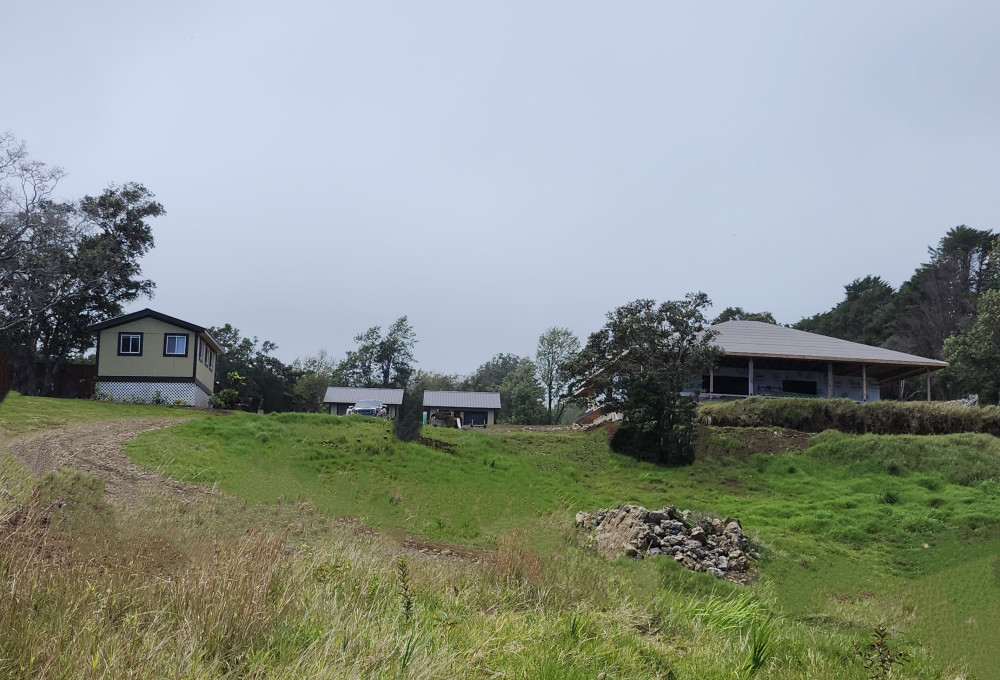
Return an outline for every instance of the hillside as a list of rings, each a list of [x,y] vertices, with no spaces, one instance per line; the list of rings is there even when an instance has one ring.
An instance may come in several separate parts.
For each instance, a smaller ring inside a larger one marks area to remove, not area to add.
[[[812,437],[774,429],[704,428],[699,439],[699,461],[689,468],[665,469],[612,454],[600,433],[425,430],[426,443],[400,444],[381,421],[294,414],[216,416],[180,411],[14,397],[0,407],[8,448],[24,437],[71,431],[85,421],[195,416],[183,424],[142,434],[125,446],[134,463],[217,490],[200,496],[101,499],[102,483],[84,474],[48,473],[36,482],[14,461],[4,462],[4,575],[17,594],[0,615],[13,634],[2,643],[0,662],[9,677],[118,677],[127,668],[146,678],[180,667],[190,677],[499,677],[850,678],[868,677],[853,643],[867,644],[876,625],[887,627],[891,649],[908,651],[911,658],[893,677],[996,677],[1000,659],[988,636],[1000,622],[996,558],[1000,545],[1000,446],[992,436],[975,434],[929,437],[823,434]],[[626,502],[657,508],[668,503],[700,513],[738,517],[762,551],[755,585],[737,586],[687,571],[667,558],[609,563],[589,550],[572,521],[573,513]]]

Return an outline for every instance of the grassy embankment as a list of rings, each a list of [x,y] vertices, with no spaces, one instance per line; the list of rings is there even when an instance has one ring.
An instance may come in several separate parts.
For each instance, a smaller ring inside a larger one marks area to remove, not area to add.
[[[1000,448],[991,436],[967,435],[929,438],[820,434],[804,452],[753,456],[740,431],[707,430],[699,462],[687,469],[665,469],[610,454],[600,434],[430,431],[425,434],[452,445],[450,451],[397,442],[381,422],[315,416],[235,414],[195,421],[140,437],[127,447],[135,460],[184,478],[214,484],[250,502],[248,506],[221,497],[198,505],[144,509],[102,507],[85,479],[60,474],[44,479],[36,498],[75,497],[45,529],[46,542],[65,541],[64,557],[17,553],[30,522],[5,536],[4,582],[14,587],[0,624],[13,631],[0,650],[0,664],[15,677],[59,677],[118,677],[130,667],[141,677],[166,675],[253,677],[597,677],[726,678],[867,678],[852,647],[879,624],[891,629],[894,648],[908,649],[915,659],[901,669],[905,677],[954,677],[966,656],[980,679],[1000,665],[988,635],[1000,622],[996,568]],[[688,572],[667,560],[610,564],[583,548],[569,521],[573,511],[629,501],[655,506],[667,503],[740,518],[764,547],[760,584],[739,588]],[[353,515],[376,527],[495,550],[496,558],[477,564],[409,557],[406,577],[399,573],[392,533],[359,532],[355,523],[323,520],[324,516]],[[41,400],[16,399],[0,407],[0,425],[15,430]],[[17,491],[6,507],[24,502],[33,484],[7,462],[4,483]]]

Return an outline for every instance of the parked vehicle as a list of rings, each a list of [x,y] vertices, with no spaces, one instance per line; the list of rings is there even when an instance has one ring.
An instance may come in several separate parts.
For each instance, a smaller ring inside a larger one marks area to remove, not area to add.
[[[387,417],[388,411],[386,407],[379,401],[360,401],[347,409],[347,415],[355,414],[374,417]]]

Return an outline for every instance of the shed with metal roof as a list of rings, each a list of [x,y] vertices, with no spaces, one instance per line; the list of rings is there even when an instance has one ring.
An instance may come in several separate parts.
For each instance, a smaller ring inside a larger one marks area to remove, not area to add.
[[[460,418],[464,425],[483,426],[496,424],[501,404],[499,392],[441,391],[424,391],[423,403],[424,409],[430,415],[437,411],[450,411]]]
[[[393,419],[397,417],[399,408],[402,403],[404,390],[399,388],[376,388],[336,387],[332,386],[327,388],[323,401],[324,406],[328,408],[329,412],[334,415],[346,415],[347,409],[360,401],[379,401],[386,406],[389,418]]]

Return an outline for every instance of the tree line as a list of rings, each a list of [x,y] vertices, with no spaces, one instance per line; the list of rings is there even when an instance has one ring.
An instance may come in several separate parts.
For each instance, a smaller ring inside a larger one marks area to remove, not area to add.
[[[339,361],[323,349],[315,355],[284,364],[274,354],[277,344],[242,335],[240,330],[229,324],[208,329],[226,350],[219,356],[218,371],[220,377],[219,406],[252,410],[318,412],[323,410],[322,400],[328,386],[401,388],[420,395],[426,390],[494,391],[501,394],[500,424],[553,424],[565,421],[579,412],[565,395],[564,390],[570,378],[566,367],[580,349],[579,339],[567,328],[551,327],[541,334],[534,358],[504,352],[496,355],[465,376],[417,369],[415,356],[416,334],[407,317],[403,315],[386,328],[374,326],[355,336],[355,345]]]
[[[709,322],[705,314],[711,303],[702,292],[674,301],[635,300],[608,313],[606,324],[583,344],[569,329],[554,326],[541,333],[534,357],[500,352],[466,376],[416,369],[416,333],[405,315],[386,327],[374,326],[354,337],[355,346],[338,360],[325,351],[285,364],[273,354],[278,347],[227,324],[209,330],[225,349],[219,359],[218,405],[264,411],[320,411],[325,390],[330,385],[403,388],[413,395],[426,390],[498,391],[501,395],[500,422],[519,424],[561,423],[574,419],[582,400],[573,397],[584,385],[601,396],[605,407],[627,413],[614,445],[663,462],[683,462],[690,452],[693,401],[680,397],[684,380],[717,361],[717,350],[710,348],[711,324],[742,318],[776,324],[772,314],[728,307]],[[150,222],[165,210],[146,187],[134,182],[109,186],[100,193],[70,200],[58,200],[54,193],[65,171],[32,158],[24,143],[5,133],[0,136],[0,351],[8,353],[14,389],[29,394],[45,393],[60,370],[69,362],[82,361],[94,342],[88,326],[121,314],[126,304],[153,294],[155,283],[143,277],[139,260],[155,245]],[[962,225],[951,228],[928,252],[928,259],[897,289],[875,273],[847,283],[843,302],[792,325],[798,329],[949,361],[952,366],[934,375],[934,396],[947,399],[975,391],[985,403],[1000,401],[1000,242],[996,233]],[[885,396],[911,397],[906,383],[883,390]]]

